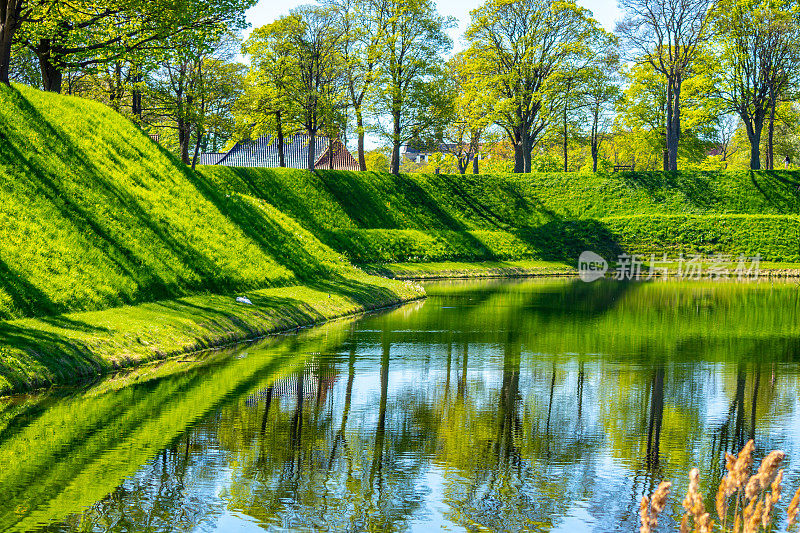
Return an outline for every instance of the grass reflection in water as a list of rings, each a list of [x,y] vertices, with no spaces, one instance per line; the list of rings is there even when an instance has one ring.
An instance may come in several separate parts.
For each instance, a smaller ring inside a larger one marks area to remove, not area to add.
[[[444,526],[458,530],[560,530],[633,531],[638,527],[638,503],[663,479],[675,480],[674,493],[686,493],[688,471],[697,465],[703,473],[699,488],[710,510],[724,470],[724,452],[737,453],[748,439],[755,438],[757,459],[777,447],[787,452],[785,486],[800,484],[800,411],[797,406],[800,304],[794,284],[646,283],[585,283],[569,280],[446,283],[428,286],[429,300],[353,322],[341,322],[262,346],[246,346],[247,358],[221,355],[191,371],[175,370],[119,388],[104,384],[79,394],[6,400],[1,406],[0,459],[13,466],[0,472],[0,485],[10,498],[0,504],[3,529],[185,530],[223,527],[319,530],[426,530]],[[684,509],[674,500],[658,518],[662,525],[675,531]]]

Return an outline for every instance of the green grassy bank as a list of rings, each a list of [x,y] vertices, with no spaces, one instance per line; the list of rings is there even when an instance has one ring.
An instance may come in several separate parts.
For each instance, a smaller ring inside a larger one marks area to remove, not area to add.
[[[800,190],[800,172],[711,172],[594,174],[466,175],[393,175],[331,171],[306,172],[297,170],[202,167],[200,176],[216,189],[260,198],[281,208],[322,241],[358,264],[458,262],[531,260],[575,263],[582,250],[593,250],[611,259],[623,251],[634,252],[761,254],[766,261],[800,262]]]
[[[212,167],[191,171],[120,115],[98,103],[17,86],[0,88],[0,391],[65,381],[111,369],[422,297],[422,288],[370,275],[394,278],[428,278],[571,273],[579,253],[590,249],[612,260],[620,253],[694,253],[757,254],[789,271],[800,258],[800,174],[784,172],[680,173],[634,173],[613,175],[553,174],[486,176],[413,175]],[[256,305],[245,308],[234,302],[237,295],[249,295]]]
[[[44,93],[21,86],[0,87],[0,391],[66,381],[105,370],[292,327],[421,297],[425,293],[417,287],[365,274],[275,206],[250,195],[222,191],[175,159],[127,120],[102,104],[71,97]],[[256,306],[244,308],[233,306],[237,295],[249,295]]]

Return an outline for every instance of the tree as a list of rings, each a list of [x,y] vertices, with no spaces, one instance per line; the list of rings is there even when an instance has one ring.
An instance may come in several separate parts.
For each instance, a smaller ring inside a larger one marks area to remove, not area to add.
[[[617,55],[613,50],[614,38],[595,23],[591,31],[579,42],[573,43],[573,52],[569,54],[558,68],[547,85],[546,90],[560,116],[561,140],[564,172],[568,172],[569,156],[568,152],[570,120],[578,113],[586,109],[589,104],[586,92],[593,89],[597,95],[598,88],[591,86],[606,80],[604,76],[601,80],[594,79],[601,69],[600,63],[606,56],[613,57]]]
[[[625,143],[634,159],[641,161],[645,167],[655,169],[660,166],[663,170],[668,170],[667,149],[667,131],[669,100],[669,91],[662,74],[645,63],[634,64],[627,74],[627,86],[622,98],[617,105],[617,115],[615,124],[616,134],[626,135]],[[690,70],[689,80],[684,83],[680,107],[678,111],[683,118],[681,135],[683,140],[678,156],[697,161],[705,158],[706,140],[710,140],[715,134],[714,129],[719,113],[715,103],[705,96],[710,92],[708,78],[695,74],[695,70]],[[654,165],[650,154],[657,154],[661,161],[660,165]],[[636,163],[638,167],[642,168],[641,163]],[[649,153],[646,158],[642,153]]]
[[[664,77],[666,87],[665,170],[677,170],[678,154],[681,132],[681,91],[683,83],[690,75],[690,69],[701,47],[711,37],[709,12],[714,0],[620,0],[619,4],[625,14],[623,20],[617,24],[616,31],[622,38],[630,53],[629,59],[641,63],[647,64]]]
[[[280,111],[280,119],[299,125],[309,136],[307,168],[313,171],[316,160],[316,137],[319,131],[326,131],[330,139],[338,133],[344,121],[341,113],[343,106],[343,63],[339,48],[341,41],[340,29],[329,22],[335,15],[335,9],[330,7],[303,6],[292,11],[290,15],[255,30],[245,44],[244,50],[252,56],[254,68],[258,70],[255,78],[260,78],[266,99],[261,100],[262,108],[267,107],[270,112]],[[277,128],[282,132],[283,128],[280,123]]]
[[[55,0],[0,0],[0,83],[9,84],[12,55],[12,50],[19,30],[29,24],[39,22],[48,10],[47,8],[56,4]]]
[[[387,4],[378,0],[332,0],[331,5],[335,6],[341,34],[341,53],[344,66],[349,103],[355,114],[359,170],[367,171],[367,164],[365,154],[365,132],[364,111],[368,96],[372,90],[375,82],[381,49],[384,44],[387,12],[385,8]]]
[[[605,139],[614,105],[620,100],[622,93],[618,84],[619,58],[615,50],[608,50],[606,54],[601,57],[587,69],[582,91],[582,97],[589,115],[590,131],[590,142],[593,172],[597,172],[600,146]]]
[[[243,51],[251,56],[251,66],[246,77],[244,91],[241,99],[235,104],[234,113],[237,118],[239,136],[252,138],[270,134],[277,136],[277,147],[280,167],[285,167],[284,134],[296,132],[301,126],[290,121],[294,115],[289,112],[289,102],[286,86],[290,79],[294,61],[283,49],[262,36],[267,31],[258,28],[244,44]]]
[[[761,169],[760,150],[761,138],[765,120],[769,117],[771,147],[775,111],[779,100],[790,84],[791,75],[798,65],[797,43],[800,38],[800,26],[797,9],[782,1],[763,3],[752,0],[724,0],[716,20],[719,31],[720,65],[717,95],[726,103],[729,111],[737,114],[744,125],[750,144],[750,169]],[[768,150],[768,167],[772,165],[771,150]]]
[[[531,172],[531,152],[548,123],[549,118],[544,109],[543,95],[550,77],[575,53],[574,43],[583,41],[594,31],[596,23],[592,20],[588,11],[577,6],[574,1],[532,0],[490,0],[472,13],[472,23],[466,34],[480,70],[490,74],[499,99],[497,107],[498,117],[497,122],[505,131],[515,149],[514,172]]]
[[[443,30],[453,22],[440,16],[432,0],[379,0],[386,17],[385,38],[380,49],[382,61],[379,67],[378,110],[389,116],[392,125],[382,130],[392,146],[391,163],[391,173],[398,174],[400,167],[400,147],[404,143],[435,126],[440,126],[440,110],[447,97],[439,85],[443,75],[441,55],[451,47],[451,42]]]
[[[27,47],[16,44],[13,49],[11,60],[9,67],[9,76],[10,80],[25,84],[34,87],[42,87],[41,77],[36,56]]]
[[[50,3],[38,18],[28,17],[28,23],[17,32],[16,38],[27,45],[38,56],[44,89],[50,91],[60,92],[64,70],[70,69],[91,69],[108,64],[119,64],[129,58],[130,54],[138,51],[150,54],[166,54],[169,39],[183,32],[196,32],[203,34],[222,26],[244,27],[244,12],[256,0],[227,0],[210,2],[206,0],[111,0],[100,2],[89,0],[69,0]]]
[[[241,92],[243,66],[231,62],[234,41],[227,35],[218,38],[212,46],[187,39],[188,35],[181,35],[171,41],[175,51],[169,59],[163,61],[159,70],[148,83],[148,97],[152,100],[160,121],[155,126],[174,130],[177,135],[178,152],[182,161],[193,166],[196,162],[200,147],[207,133],[212,132],[222,135],[232,121],[229,110]]]
[[[478,174],[478,153],[483,132],[493,121],[492,107],[493,101],[492,94],[487,85],[487,78],[475,68],[468,51],[457,54],[447,62],[447,70],[449,81],[449,90],[452,95],[452,100],[443,134],[443,148],[456,158],[457,169],[460,174],[465,173],[471,160],[473,164],[473,173]]]

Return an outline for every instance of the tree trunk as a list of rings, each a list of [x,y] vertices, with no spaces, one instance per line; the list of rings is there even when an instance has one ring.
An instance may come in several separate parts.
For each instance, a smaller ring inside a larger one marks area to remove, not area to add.
[[[366,171],[367,169],[365,157],[365,138],[362,112],[360,105],[355,109],[358,140],[358,162],[360,171]]]
[[[599,146],[599,107],[592,108],[591,148],[591,153],[593,164],[593,171],[595,174],[598,170]]]
[[[122,64],[120,60],[114,63],[114,71],[113,75],[109,81],[109,98],[112,109],[119,112],[121,105],[121,100],[123,91],[122,88]]]
[[[751,122],[745,117],[743,117],[751,148],[750,153],[750,168],[753,170],[761,170],[760,153],[760,142],[764,119],[763,114],[757,111]]]
[[[192,158],[191,165],[192,170],[195,170],[197,160],[199,156],[200,147],[203,135],[202,131],[197,127],[196,134],[196,138],[193,156]]]
[[[4,0],[0,0],[6,3],[6,7],[9,12],[4,13],[5,19],[0,19],[0,83],[10,85],[10,69],[12,45],[14,35],[20,24],[19,20],[22,6],[22,2]]]
[[[138,122],[141,124],[143,112],[142,101],[142,93],[137,89],[133,89],[131,96],[131,109],[134,116],[138,118]]]
[[[191,133],[191,125],[183,118],[178,118],[177,123],[179,147],[179,151],[182,162],[187,165],[191,164],[189,156],[189,148]]]
[[[568,100],[569,92],[571,88],[571,79],[567,85],[567,90],[565,95],[563,111],[563,153],[564,163],[563,167],[565,173],[568,172]]]
[[[458,158],[457,161],[459,174],[464,175],[468,166],[469,162],[469,154],[467,153]]]
[[[393,125],[392,146],[391,169],[392,174],[399,175],[400,161],[400,142],[401,128],[400,121],[401,119],[399,107],[395,102],[393,114]]]
[[[766,166],[767,170],[774,170],[774,127],[777,99],[773,93],[771,98],[770,107],[770,113],[768,125],[768,134],[766,156]]]
[[[136,67],[134,64],[131,68],[134,72],[131,76],[132,91],[131,94],[131,110],[133,115],[138,118],[138,123],[141,124],[143,111],[142,102],[142,93],[140,89],[140,85],[143,80],[143,76],[137,65]]]
[[[664,140],[663,165],[663,170],[668,172],[670,168],[669,161],[670,147],[673,106],[672,108],[673,90],[673,83],[672,79],[668,77],[667,88],[667,92],[665,110],[666,113],[664,127]]]
[[[315,164],[316,160],[315,156],[316,146],[316,131],[308,131],[309,139],[307,161],[307,169],[313,171],[315,168]]]
[[[475,175],[479,174],[479,158],[480,142],[481,130],[472,130],[470,142],[470,152],[472,155],[472,171]]]
[[[672,99],[668,104],[671,108],[671,118],[668,129],[668,170],[673,171],[677,171],[678,167],[678,148],[680,140],[680,102],[681,80],[679,75],[675,77],[674,86],[672,90]]]
[[[521,139],[517,139],[514,145],[514,154],[515,160],[514,169],[514,173],[524,173],[524,163],[523,148]]]
[[[61,93],[63,75],[60,66],[56,64],[56,59],[54,56],[54,51],[50,39],[41,39],[34,51],[39,61],[42,78],[43,87],[44,91]]]
[[[524,173],[530,173],[532,164],[531,163],[531,154],[532,148],[528,132],[523,132],[522,140],[523,142],[523,149]]]
[[[281,112],[279,111],[275,111],[276,118],[277,140],[277,144],[279,160],[279,165],[281,168],[285,167],[284,140],[282,123]]]
[[[334,161],[333,140],[332,135],[328,134],[328,161],[329,165],[328,166],[329,170],[334,170]]]

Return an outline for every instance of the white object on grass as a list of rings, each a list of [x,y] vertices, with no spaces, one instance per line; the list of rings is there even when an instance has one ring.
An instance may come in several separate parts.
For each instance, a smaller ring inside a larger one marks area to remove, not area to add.
[[[237,297],[236,300],[237,302],[242,303],[249,305],[253,305],[251,301],[248,298],[239,296],[241,297]]]

